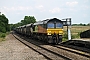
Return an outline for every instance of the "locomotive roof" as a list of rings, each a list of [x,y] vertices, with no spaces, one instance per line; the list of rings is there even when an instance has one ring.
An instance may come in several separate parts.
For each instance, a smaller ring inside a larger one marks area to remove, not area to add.
[[[24,26],[20,26],[21,28],[26,27],[26,25],[22,25]]]
[[[20,26],[16,28],[21,28],[23,26]]]
[[[33,24],[31,23],[32,24],[27,24],[26,27],[31,26]]]
[[[60,19],[54,18],[52,19],[48,19],[41,21],[37,21],[39,22],[34,23],[34,25],[43,24],[45,24],[49,21],[54,19],[58,20]]]

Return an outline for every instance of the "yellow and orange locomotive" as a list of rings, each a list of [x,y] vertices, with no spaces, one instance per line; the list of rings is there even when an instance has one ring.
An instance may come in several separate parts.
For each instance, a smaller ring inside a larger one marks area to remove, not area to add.
[[[60,20],[56,18],[52,18],[54,19],[48,19],[34,23],[35,24],[30,24],[18,27],[17,29],[16,27],[16,31],[21,34],[31,37],[40,39],[41,40],[45,41],[49,43],[53,43],[57,44],[61,42],[62,42],[63,28],[63,22]]]

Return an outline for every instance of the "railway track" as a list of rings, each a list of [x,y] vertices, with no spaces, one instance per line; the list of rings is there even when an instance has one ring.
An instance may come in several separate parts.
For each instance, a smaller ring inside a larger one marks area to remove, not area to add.
[[[86,54],[88,55],[82,54],[81,55],[78,51],[78,53],[74,51],[69,49],[70,48],[66,48],[62,46],[58,45],[49,45],[44,43],[40,43],[40,41],[37,41],[33,40],[20,36],[13,34],[13,36],[25,45],[32,49],[33,50],[44,56],[47,60],[78,60],[82,59],[83,60],[89,60],[90,58],[89,59],[90,55]]]
[[[80,55],[84,56],[88,58],[90,58],[90,54],[89,54],[85,52],[73,49],[65,47],[61,45],[51,45],[51,46],[64,50],[74,53]]]

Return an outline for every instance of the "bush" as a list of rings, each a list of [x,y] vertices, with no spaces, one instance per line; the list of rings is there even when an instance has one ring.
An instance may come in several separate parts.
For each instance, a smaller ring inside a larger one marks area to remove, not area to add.
[[[80,38],[80,32],[76,33],[78,34],[73,34],[71,35],[72,39],[79,38]]]
[[[67,33],[64,33],[63,38],[68,39],[68,37]]]
[[[64,33],[63,37],[63,41],[67,41],[68,40],[67,33]]]
[[[80,32],[76,33],[78,34],[71,34],[71,39],[80,38]],[[63,40],[66,40],[64,41],[68,40],[68,36],[67,33],[64,33],[63,38]]]
[[[3,38],[7,37],[6,36],[6,34],[4,33],[0,33],[0,37]]]

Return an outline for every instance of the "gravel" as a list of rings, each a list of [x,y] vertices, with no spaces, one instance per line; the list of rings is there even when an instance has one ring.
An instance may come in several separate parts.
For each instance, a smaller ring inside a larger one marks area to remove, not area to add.
[[[16,39],[14,38],[12,34],[9,34],[5,39],[7,40],[0,42],[0,60],[46,60],[45,57],[44,57],[38,53],[29,48]]]

